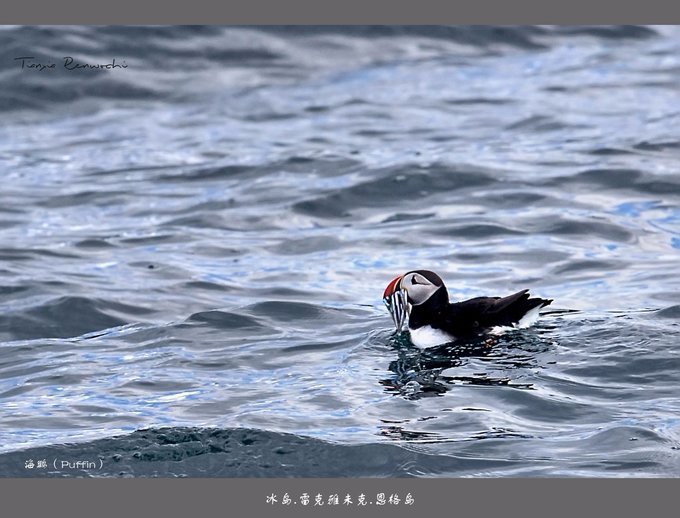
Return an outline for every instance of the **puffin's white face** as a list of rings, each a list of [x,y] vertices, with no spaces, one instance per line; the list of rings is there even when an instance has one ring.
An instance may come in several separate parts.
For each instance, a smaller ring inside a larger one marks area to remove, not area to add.
[[[439,280],[439,285],[417,272],[410,272],[404,275],[400,283],[401,289],[406,291],[408,296],[408,301],[413,305],[419,305],[425,302],[439,289],[443,282],[435,275],[433,280]]]

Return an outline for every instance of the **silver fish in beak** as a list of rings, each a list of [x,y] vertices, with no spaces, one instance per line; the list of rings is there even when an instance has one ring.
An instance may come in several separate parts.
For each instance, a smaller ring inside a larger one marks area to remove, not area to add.
[[[390,282],[384,292],[383,296],[383,300],[389,312],[397,331],[401,331],[407,322],[410,308],[408,302],[406,290],[401,289],[400,282],[403,277],[399,276]]]

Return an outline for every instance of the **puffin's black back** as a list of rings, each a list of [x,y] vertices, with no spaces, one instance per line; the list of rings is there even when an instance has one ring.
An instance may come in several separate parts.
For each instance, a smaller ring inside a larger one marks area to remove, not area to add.
[[[518,323],[528,312],[535,308],[549,305],[553,299],[531,298],[527,289],[505,297],[479,297],[456,303],[449,303],[446,288],[442,285],[425,303],[412,307],[409,319],[409,327],[413,329],[428,325],[436,329],[440,329],[456,337],[474,335],[496,326],[511,326]]]

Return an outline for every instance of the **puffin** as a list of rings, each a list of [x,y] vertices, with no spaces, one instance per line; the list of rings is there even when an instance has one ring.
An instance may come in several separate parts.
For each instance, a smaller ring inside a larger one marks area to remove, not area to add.
[[[401,331],[407,320],[411,343],[417,347],[423,349],[461,340],[492,334],[497,334],[511,328],[523,328],[532,325],[537,319],[541,309],[551,304],[553,300],[530,296],[528,288],[504,297],[492,297],[482,296],[459,302],[450,302],[447,289],[441,277],[430,270],[413,270],[394,278],[384,290],[383,299],[398,331]]]

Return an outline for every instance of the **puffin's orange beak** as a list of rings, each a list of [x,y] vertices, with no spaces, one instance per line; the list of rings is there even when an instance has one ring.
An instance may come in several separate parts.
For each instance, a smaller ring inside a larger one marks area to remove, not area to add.
[[[383,299],[385,299],[389,297],[394,294],[397,290],[397,286],[403,277],[403,275],[402,275],[395,277],[387,286],[384,291],[383,295]]]

